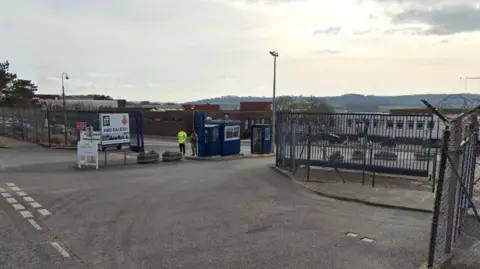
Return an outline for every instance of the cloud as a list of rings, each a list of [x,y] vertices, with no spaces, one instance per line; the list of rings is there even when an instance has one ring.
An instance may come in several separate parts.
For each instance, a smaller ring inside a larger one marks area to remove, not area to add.
[[[472,0],[399,0],[395,1],[387,0],[374,0],[386,7],[388,11],[386,13],[391,19],[392,23],[396,25],[423,25],[429,27],[413,34],[434,35],[445,36],[466,33],[476,32],[480,30],[480,6],[478,1]]]
[[[386,29],[384,32],[384,34],[389,35],[399,34],[418,35],[422,35],[425,33],[425,29],[420,27],[407,27],[403,28],[394,28]]]
[[[439,35],[450,35],[469,32],[475,32],[480,30],[480,9],[470,5],[448,5],[440,7],[427,9],[426,8],[418,9],[408,9],[393,16],[393,22],[396,24],[402,24],[421,23],[429,26],[431,28],[427,30],[426,29],[425,34]]]
[[[465,14],[461,6],[473,6],[466,0],[437,0],[369,1],[347,0],[330,1],[308,0],[142,0],[63,1],[57,0],[17,0],[1,2],[3,14],[0,18],[0,61],[9,60],[13,71],[23,78],[31,78],[38,84],[40,93],[61,93],[60,73],[67,72],[71,78],[64,83],[68,94],[104,94],[136,100],[185,101],[220,95],[271,95],[272,59],[268,51],[277,50],[281,56],[277,59],[278,95],[293,94],[312,95],[351,92],[374,94],[387,94],[421,92],[434,92],[455,88],[458,79],[450,81],[449,76],[458,77],[477,67],[479,61],[474,57],[480,41],[472,15],[457,20],[455,14]],[[465,41],[460,37],[433,36],[435,35],[470,30],[469,40]],[[445,63],[427,70],[421,66],[435,61]],[[451,41],[437,46],[431,46],[444,39]],[[321,69],[325,76],[320,78],[318,74]],[[445,6],[456,7],[449,11]]]
[[[329,27],[327,28],[314,30],[313,35],[319,35],[323,34],[328,35],[338,35],[341,31],[342,30],[341,27]]]
[[[448,39],[443,39],[439,41],[434,43],[434,45],[438,45],[447,44],[451,41]]]
[[[368,29],[364,30],[357,30],[352,32],[353,35],[365,35],[373,32],[375,30],[371,29]]]
[[[314,51],[318,54],[329,55],[333,55],[341,53],[341,50],[337,49],[322,49],[320,50],[319,50]]]

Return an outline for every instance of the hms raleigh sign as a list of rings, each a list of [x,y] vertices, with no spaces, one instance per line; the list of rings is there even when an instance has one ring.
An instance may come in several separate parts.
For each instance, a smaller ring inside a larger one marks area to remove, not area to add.
[[[130,144],[130,140],[129,113],[115,113],[113,114],[100,114],[100,117],[101,141],[102,146],[109,145],[120,145]]]

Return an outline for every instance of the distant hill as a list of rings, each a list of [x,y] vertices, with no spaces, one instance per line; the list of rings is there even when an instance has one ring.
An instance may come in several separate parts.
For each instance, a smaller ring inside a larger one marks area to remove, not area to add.
[[[346,110],[354,112],[366,112],[387,111],[394,108],[415,108],[424,107],[420,100],[425,99],[433,105],[437,106],[458,108],[461,107],[471,107],[475,104],[480,104],[480,94],[420,94],[416,95],[388,96],[362,95],[357,94],[347,94],[342,96],[322,97],[318,97],[337,109]],[[272,97],[256,97],[250,96],[246,97],[232,96],[225,96],[221,97],[200,100],[188,103],[199,104],[238,104],[242,102],[271,101]],[[298,102],[307,101],[309,97],[301,96],[293,96],[294,100]]]

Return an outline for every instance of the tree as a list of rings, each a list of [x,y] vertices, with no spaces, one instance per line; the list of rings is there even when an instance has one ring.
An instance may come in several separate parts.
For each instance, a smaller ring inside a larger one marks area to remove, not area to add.
[[[31,104],[35,93],[39,88],[30,80],[18,79],[16,74],[10,72],[9,69],[10,66],[8,61],[5,62],[0,62],[0,91],[1,97],[7,104],[14,105],[18,105],[27,106]]]
[[[26,105],[31,104],[34,96],[34,92],[38,91],[38,87],[30,80],[19,79],[15,79],[6,94],[6,102],[13,105]]]
[[[311,112],[324,113],[331,113],[334,111],[332,106],[331,106],[320,98],[314,96],[310,96],[307,101],[310,105],[307,110],[307,111]]]
[[[113,98],[109,96],[105,95],[100,95],[94,94],[93,97],[94,100],[113,100]]]
[[[289,96],[280,96],[275,99],[276,110],[279,111],[290,111],[291,109],[291,107],[294,102],[293,97]]]
[[[8,61],[4,62],[0,62],[0,96],[2,100],[6,99],[7,92],[8,88],[12,85],[14,80],[17,78],[16,75],[9,72],[9,66],[10,66]]]

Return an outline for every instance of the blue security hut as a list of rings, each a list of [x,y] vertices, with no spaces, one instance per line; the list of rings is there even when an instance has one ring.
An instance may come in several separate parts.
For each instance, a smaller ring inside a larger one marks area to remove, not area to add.
[[[216,156],[221,155],[222,149],[222,144],[219,136],[220,132],[220,124],[208,123],[210,124],[205,124],[204,148],[205,152],[205,156]],[[199,156],[201,156],[199,150]]]
[[[221,120],[223,121],[218,121],[220,125],[220,131],[222,135],[222,145],[221,156],[239,155],[241,147],[240,132],[240,126],[241,122],[233,120]]]
[[[251,127],[251,154],[270,154],[272,151],[272,140],[271,142],[272,134],[272,124],[253,124]]]
[[[236,155],[240,153],[240,148],[241,144],[240,137],[240,121],[230,120],[212,120],[206,121],[205,112],[195,112],[195,124],[199,138],[198,143],[198,156],[201,157],[224,156]]]

